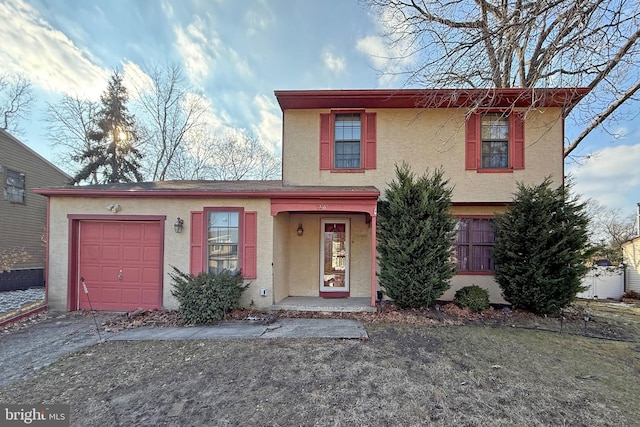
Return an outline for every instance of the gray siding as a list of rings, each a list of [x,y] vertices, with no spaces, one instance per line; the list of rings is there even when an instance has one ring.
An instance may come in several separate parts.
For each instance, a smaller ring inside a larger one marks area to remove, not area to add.
[[[45,250],[43,239],[46,227],[47,204],[47,198],[32,192],[34,188],[66,185],[71,180],[69,176],[8,133],[0,129],[0,178],[4,189],[8,169],[25,174],[25,204],[13,203],[4,199],[4,193],[0,197],[0,248],[4,249],[19,248],[25,248],[30,255],[30,259],[26,262],[15,266],[14,268],[45,268]]]

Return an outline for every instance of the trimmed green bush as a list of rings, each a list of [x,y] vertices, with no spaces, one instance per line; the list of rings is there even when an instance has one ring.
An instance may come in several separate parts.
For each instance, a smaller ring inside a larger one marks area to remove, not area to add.
[[[589,244],[589,218],[584,204],[570,192],[570,182],[553,189],[551,179],[547,178],[541,184],[530,186],[520,183],[511,208],[508,212],[496,216],[496,241],[493,254],[496,267],[495,278],[503,293],[504,298],[511,303],[514,308],[527,310],[540,315],[556,314],[569,305],[584,288],[581,281],[589,269],[587,262],[591,257],[593,250]]]
[[[241,273],[235,273],[227,271],[216,273],[202,272],[196,276],[182,272],[178,268],[172,267],[174,271],[170,275],[174,282],[174,289],[170,292],[179,301],[179,310],[185,324],[211,324],[223,319],[225,314],[237,307],[242,293],[250,284],[243,285],[243,278]]]
[[[451,215],[450,210],[453,188],[444,176],[444,171],[440,168],[431,173],[427,170],[422,176],[416,177],[411,171],[409,166],[404,162],[400,165],[396,165],[396,179],[390,183],[385,193],[385,200],[378,203],[378,258],[380,269],[378,275],[380,284],[384,289],[386,295],[402,308],[416,308],[433,306],[437,300],[450,286],[450,280],[455,273],[455,267],[451,259],[451,249],[455,235],[456,219]]]
[[[472,312],[479,313],[489,308],[490,304],[488,291],[476,285],[469,286],[466,286],[456,291],[454,298],[454,302],[458,307],[463,308],[468,307]]]

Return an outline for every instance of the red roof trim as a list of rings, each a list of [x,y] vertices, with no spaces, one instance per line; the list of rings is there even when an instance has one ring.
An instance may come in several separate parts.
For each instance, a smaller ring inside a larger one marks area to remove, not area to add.
[[[589,92],[588,88],[506,88],[502,89],[430,89],[364,90],[278,90],[274,92],[282,111],[289,109],[386,108],[447,108],[470,107],[486,108],[527,107],[569,107],[575,105]]]
[[[199,190],[190,191],[170,190],[110,190],[90,189],[84,190],[80,187],[70,187],[68,188],[34,189],[35,193],[47,196],[61,196],[102,198],[111,197],[138,198],[221,198],[268,198],[272,199],[287,198],[330,198],[353,199],[359,198],[368,199],[376,199],[381,193],[377,190],[301,190],[279,191],[231,191]]]

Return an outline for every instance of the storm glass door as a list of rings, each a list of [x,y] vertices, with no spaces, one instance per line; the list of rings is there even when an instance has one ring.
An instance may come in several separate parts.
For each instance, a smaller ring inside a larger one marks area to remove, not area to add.
[[[322,231],[320,264],[320,292],[349,292],[349,219],[323,219],[321,222]]]

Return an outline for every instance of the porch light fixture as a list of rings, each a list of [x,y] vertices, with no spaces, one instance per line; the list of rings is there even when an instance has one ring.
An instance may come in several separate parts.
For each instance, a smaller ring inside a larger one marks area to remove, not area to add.
[[[181,233],[183,229],[184,220],[179,217],[178,216],[174,224],[174,229],[175,233]]]
[[[302,236],[304,231],[301,223],[299,223],[297,230],[297,234],[298,236]]]

